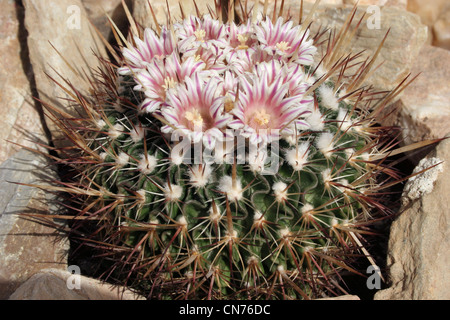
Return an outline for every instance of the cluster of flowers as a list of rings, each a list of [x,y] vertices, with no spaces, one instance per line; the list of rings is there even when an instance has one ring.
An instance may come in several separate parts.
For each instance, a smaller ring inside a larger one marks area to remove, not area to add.
[[[134,38],[136,47],[123,48],[125,63],[119,70],[120,75],[132,76],[138,85],[133,89],[144,93],[145,99],[140,106],[143,112],[157,115],[164,121],[162,132],[170,134],[175,130],[179,130],[194,143],[202,141],[206,148],[213,149],[216,143],[226,138],[227,129],[233,129],[255,144],[266,144],[280,137],[296,135],[296,131],[309,127],[304,118],[313,111],[313,98],[305,94],[309,87],[305,66],[313,64],[313,57],[317,50],[309,36],[309,31],[294,25],[292,21],[285,22],[281,17],[274,23],[269,19],[261,20],[255,23],[250,22],[239,26],[233,23],[225,24],[206,15],[202,18],[192,16],[170,29],[162,27],[159,36],[151,29],[147,28],[144,33],[144,39]]]

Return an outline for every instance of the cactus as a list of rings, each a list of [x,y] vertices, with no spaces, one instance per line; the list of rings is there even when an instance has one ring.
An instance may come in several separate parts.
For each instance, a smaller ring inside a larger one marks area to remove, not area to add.
[[[363,246],[372,222],[389,212],[384,203],[383,190],[399,177],[386,161],[387,155],[395,143],[391,136],[391,128],[380,127],[377,122],[382,110],[400,90],[400,86],[390,93],[376,93],[361,85],[376,59],[357,62],[358,55],[343,55],[350,32],[334,33],[323,46],[320,39],[323,33],[311,36],[307,22],[298,25],[284,18],[252,17],[250,13],[242,12],[239,23],[219,20],[220,15],[191,16],[176,24],[144,29],[128,38],[114,64],[103,60],[104,67],[93,81],[92,96],[74,95],[74,101],[86,115],[84,119],[66,119],[58,122],[74,146],[69,155],[59,160],[71,168],[72,176],[62,189],[70,194],[77,216],[71,223],[73,241],[81,243],[101,259],[101,278],[127,285],[150,298],[169,299],[307,299],[343,293],[338,276],[344,270],[359,273],[352,265],[356,256],[369,255]],[[350,18],[342,30],[352,26]]]

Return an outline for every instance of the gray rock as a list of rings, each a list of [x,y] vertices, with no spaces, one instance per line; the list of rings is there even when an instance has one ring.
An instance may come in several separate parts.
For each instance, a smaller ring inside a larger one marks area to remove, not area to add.
[[[429,187],[420,198],[408,202],[402,207],[400,216],[392,223],[390,236],[387,263],[389,271],[390,288],[376,292],[375,299],[380,300],[406,299],[425,300],[450,299],[450,275],[448,271],[450,263],[450,196],[448,190],[450,190],[450,140],[443,140],[428,159],[436,158],[443,160],[442,172],[437,171],[437,177],[432,192]]]
[[[30,277],[41,270],[48,268],[67,269],[67,259],[65,254],[68,249],[68,240],[53,227],[34,221],[25,214],[56,214],[58,208],[53,205],[52,199],[54,199],[52,194],[43,190],[28,186],[16,184],[36,184],[45,185],[44,180],[57,178],[55,173],[51,170],[45,158],[29,151],[22,150],[13,157],[4,162],[0,168],[0,299],[8,298],[10,294]],[[60,223],[55,226],[63,227]]]

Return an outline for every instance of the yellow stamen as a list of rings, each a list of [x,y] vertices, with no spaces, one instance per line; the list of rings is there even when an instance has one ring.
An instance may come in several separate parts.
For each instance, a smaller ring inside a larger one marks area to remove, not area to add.
[[[172,89],[175,88],[177,82],[173,79],[170,77],[166,77],[164,80],[164,85],[161,86],[165,89],[166,92],[168,89]]]
[[[202,126],[203,124],[203,119],[200,113],[195,109],[191,110],[193,111],[187,111],[185,114],[185,118],[193,124],[195,125],[193,126]]]
[[[255,112],[253,119],[258,125],[262,126],[266,125],[270,122],[271,116],[267,113],[265,109],[258,111]]]
[[[290,49],[291,49],[291,46],[288,46],[288,43],[284,41],[280,42],[276,44],[277,49],[279,49],[281,51],[285,52]]]
[[[226,96],[224,104],[224,111],[227,113],[231,112],[234,108],[234,103],[232,99],[228,96]]]
[[[194,35],[195,35],[197,40],[203,42],[206,35],[206,31],[202,29],[200,29],[196,31],[195,30]]]
[[[238,34],[237,37],[237,38],[240,43],[240,45],[238,47],[239,50],[244,50],[249,48],[247,44],[246,46],[246,42],[248,41],[248,36],[246,36],[242,34]]]

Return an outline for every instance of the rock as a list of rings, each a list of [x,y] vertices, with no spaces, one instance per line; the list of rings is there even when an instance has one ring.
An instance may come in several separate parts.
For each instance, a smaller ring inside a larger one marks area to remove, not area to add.
[[[34,146],[37,141],[42,142],[46,142],[40,115],[33,100],[32,93],[28,76],[32,76],[32,71],[26,61],[26,41],[22,26],[23,16],[23,8],[16,4],[16,1],[10,0],[0,1],[0,55],[2,58],[0,61],[0,113],[2,116],[0,119],[0,139],[2,146],[0,149],[0,164],[19,150],[21,148],[11,143],[5,142],[6,140],[29,147]]]
[[[48,269],[36,274],[21,286],[10,296],[9,300],[144,300],[144,298],[135,294],[132,292],[119,287],[114,287],[108,284],[103,283],[97,280],[75,274],[65,270],[53,269]]]
[[[355,54],[364,50],[363,57],[370,57],[374,54],[385,35],[390,28],[389,34],[379,55],[374,64],[375,67],[383,63],[364,84],[371,85],[377,90],[391,90],[397,86],[410,72],[413,61],[417,58],[420,50],[426,41],[427,35],[427,30],[426,26],[422,25],[418,16],[414,14],[398,8],[389,6],[385,6],[380,8],[379,17],[379,26],[366,23],[362,24],[350,46]],[[342,8],[330,6],[320,6],[314,14],[314,23],[311,29],[313,35],[322,26],[339,29],[343,24],[351,11],[352,7],[346,7]],[[369,10],[367,6],[359,6],[356,14],[355,25],[364,12],[368,13],[367,17],[377,19],[376,13]],[[309,12],[309,8],[305,6],[305,12]],[[294,8],[293,11],[295,13],[299,11]],[[294,15],[294,22],[298,19]]]
[[[0,168],[0,295],[0,299],[6,299],[13,293],[16,288],[42,269],[51,268],[67,268],[67,259],[65,254],[68,249],[68,242],[64,236],[56,232],[56,228],[32,221],[23,214],[41,214],[56,213],[57,208],[53,206],[51,193],[47,193],[39,189],[14,183],[32,184],[34,183],[45,184],[40,180],[44,177],[56,180],[56,175],[49,167],[45,158],[29,151],[22,150],[13,157],[4,162]]]
[[[443,138],[446,134],[450,133],[450,128],[448,124],[450,121],[450,80],[448,77],[450,73],[450,52],[446,50],[428,45],[426,45],[421,50],[412,67],[412,75],[420,74],[419,77],[406,88],[399,102],[399,114],[395,124],[400,126],[404,129],[403,136],[405,144],[408,144],[428,139],[436,139]]]
[[[428,159],[436,158],[443,161],[443,169],[438,175],[432,192],[426,192],[419,198],[402,207],[400,216],[394,221],[391,227],[387,264],[389,272],[390,288],[376,292],[375,300],[394,300],[398,299],[415,300],[450,300],[450,275],[447,270],[450,263],[450,196],[448,190],[450,190],[450,140],[446,139],[440,143]]]
[[[416,200],[425,195],[431,193],[434,187],[435,182],[440,174],[443,170],[442,160],[434,157],[426,157],[420,161],[416,167],[411,174],[417,174],[409,179],[406,184],[403,191],[402,198],[402,203],[405,207],[409,202]]]
[[[433,41],[433,45],[439,47],[450,50],[450,5],[434,24],[432,29],[434,38]]]
[[[151,13],[148,1],[134,0],[133,7],[133,15],[137,23],[145,27],[155,27],[154,20]],[[181,18],[181,12],[179,2],[182,5],[185,15],[196,14],[196,9],[192,0],[167,0],[172,21],[179,21]],[[166,24],[168,16],[167,13],[167,5],[165,0],[160,0],[156,1],[150,1],[157,20],[159,24]],[[215,4],[214,0],[208,0],[204,1],[197,1],[197,6],[201,14],[208,14],[208,6],[210,6],[215,13]]]
[[[443,11],[445,11],[445,7],[449,5],[447,0],[436,0],[432,1],[426,0],[408,0],[407,10],[416,14],[420,17],[422,23],[428,26],[428,39],[427,43],[431,44],[435,41],[434,38],[433,31],[432,33],[433,26]]]
[[[344,0],[344,4],[349,5],[353,5],[357,3],[362,6],[363,5],[368,6],[372,5],[381,6],[390,6],[397,7],[402,9],[406,9],[407,7],[407,0]]]
[[[341,296],[328,298],[324,298],[316,299],[317,300],[322,300],[320,301],[327,300],[334,300],[338,301],[343,300],[360,300],[360,298],[358,296],[354,295],[345,295]]]
[[[96,68],[100,65],[94,53],[106,56],[105,50],[98,36],[88,22],[87,15],[80,0],[63,0],[59,1],[45,0],[23,0],[25,8],[25,25],[29,33],[28,43],[30,58],[34,71],[39,98],[44,102],[75,116],[79,116],[71,107],[69,102],[70,96],[53,81],[48,76],[52,77],[57,81],[67,87],[64,79],[73,84],[83,95],[88,92],[90,85],[84,73],[89,75],[93,73],[89,68]],[[53,141],[60,145],[61,130],[50,120],[48,125],[53,135]]]
[[[81,0],[85,8],[89,18],[96,27],[101,33],[105,39],[110,39],[112,35],[111,27],[109,21],[108,16],[122,29],[127,22],[126,14],[122,6],[121,0]],[[127,0],[128,5],[130,5],[132,1]]]
[[[436,0],[432,1],[426,0],[408,0],[407,9],[409,11],[415,13],[420,16],[422,23],[426,25],[431,26],[437,19],[446,5],[448,4],[448,0]]]

